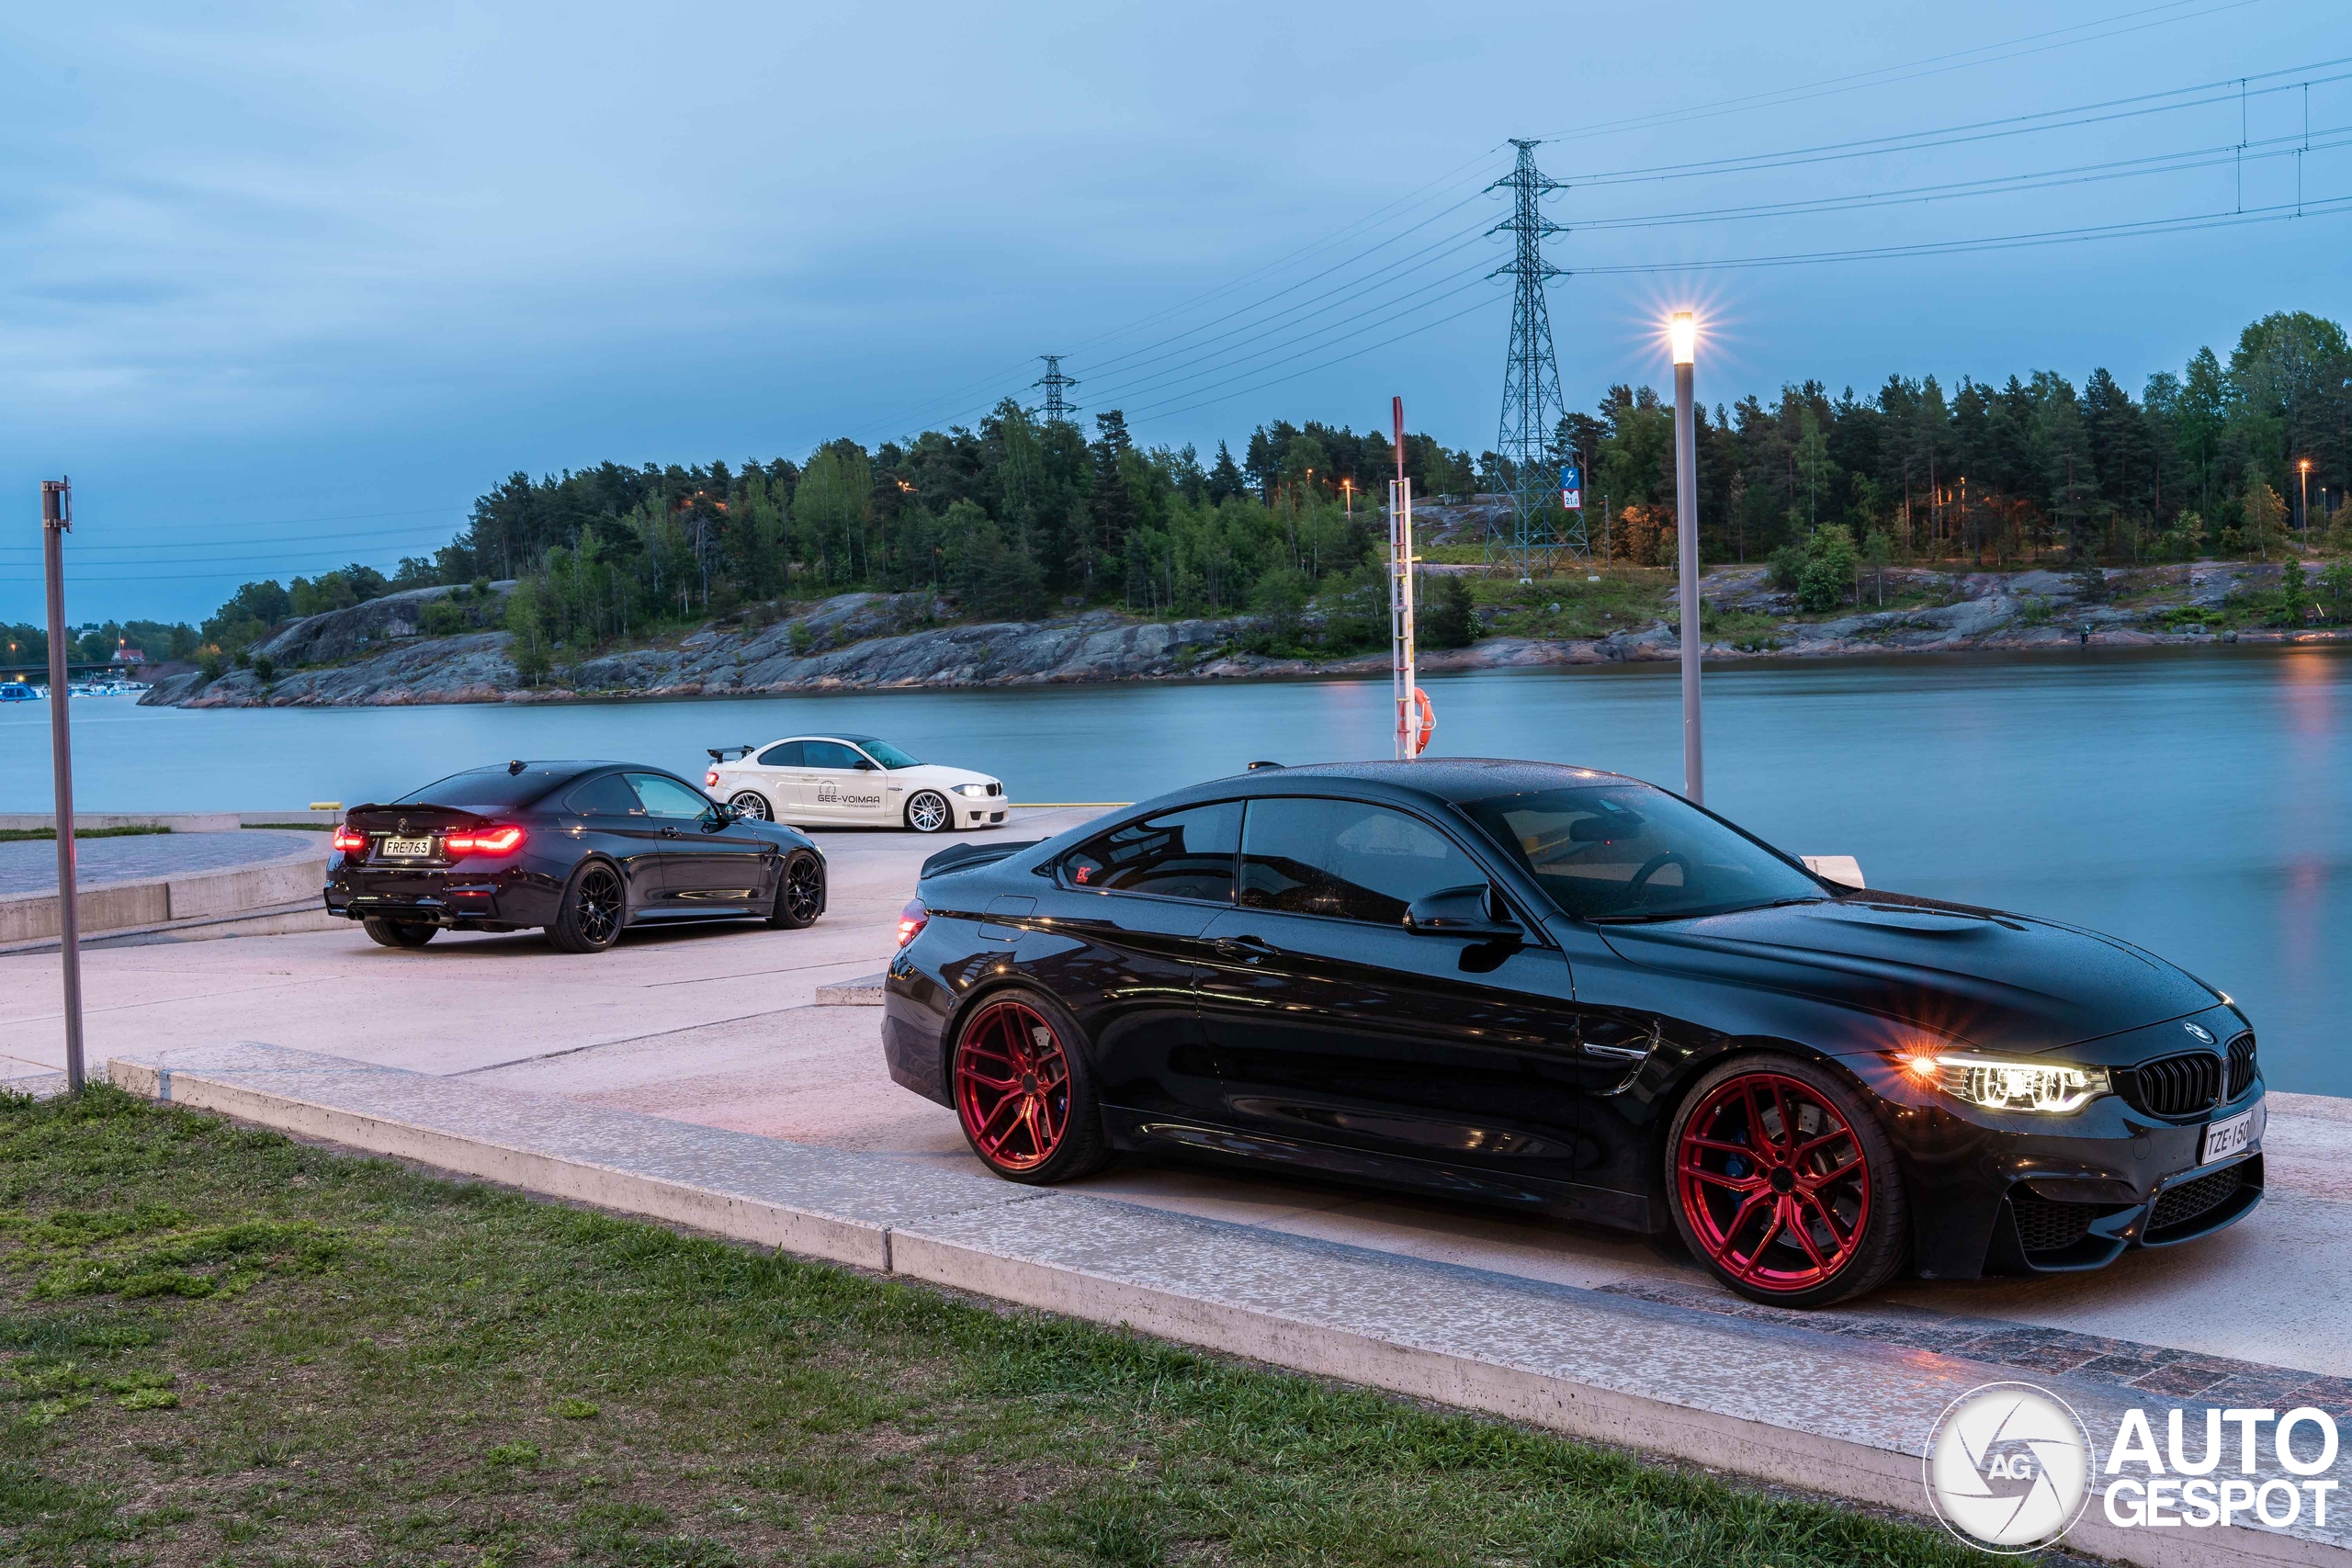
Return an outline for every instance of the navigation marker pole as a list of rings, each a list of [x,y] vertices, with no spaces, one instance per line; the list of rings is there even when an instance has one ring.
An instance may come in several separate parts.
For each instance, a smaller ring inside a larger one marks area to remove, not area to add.
[[[1392,628],[1392,684],[1395,705],[1395,756],[1399,761],[1416,759],[1419,750],[1414,711],[1420,695],[1417,687],[1414,609],[1414,562],[1409,481],[1405,473],[1405,434],[1401,395],[1391,399],[1395,436],[1396,475],[1390,485],[1389,525]]]
[[[1685,796],[1695,805],[1703,805],[1701,712],[1701,657],[1703,637],[1699,576],[1694,415],[1695,322],[1691,312],[1675,312],[1669,324],[1676,389],[1675,440],[1679,589]]]
[[[68,629],[63,603],[62,536],[72,526],[70,479],[41,482],[51,707],[66,1067],[69,1092],[79,1094],[85,1086],[83,1024],[78,953],[78,914],[70,742],[70,688],[67,656]]]

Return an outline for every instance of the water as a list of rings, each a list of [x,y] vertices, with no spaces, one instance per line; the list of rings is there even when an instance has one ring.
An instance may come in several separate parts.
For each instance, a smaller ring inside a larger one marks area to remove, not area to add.
[[[2119,933],[2179,963],[2238,998],[2260,1028],[2273,1088],[2352,1094],[2340,1022],[2352,1009],[2352,648],[2178,650],[1722,667],[1708,675],[1708,804],[1792,852],[1856,854],[1873,885],[2048,915]],[[1123,801],[1235,770],[1254,758],[1295,761],[1388,754],[1385,682],[1058,688],[627,704],[190,712],[138,708],[127,698],[75,700],[77,795],[86,809],[255,809],[389,797],[458,768],[512,757],[600,756],[656,762],[697,776],[706,745],[760,742],[808,728],[876,732],[924,757],[997,773],[1018,801]],[[1440,721],[1433,753],[1528,756],[1607,767],[1679,787],[1678,675],[1651,669],[1487,673],[1426,680]],[[0,811],[48,808],[47,704],[0,705]]]

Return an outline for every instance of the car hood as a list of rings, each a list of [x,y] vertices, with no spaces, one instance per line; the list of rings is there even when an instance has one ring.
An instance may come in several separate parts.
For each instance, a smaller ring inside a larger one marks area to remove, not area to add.
[[[913,767],[892,770],[887,775],[892,784],[910,787],[923,786],[946,787],[967,783],[986,784],[999,782],[991,775],[969,770],[937,764],[919,764]]]
[[[1600,933],[1611,950],[1630,964],[1707,980],[1791,993],[1899,1021],[1983,1049],[2029,1053],[2052,1049],[2198,1012],[2216,1005],[2212,992],[2186,973],[2124,942],[2062,924],[1923,900],[1885,903],[1863,897],[1647,925],[1603,925]]]

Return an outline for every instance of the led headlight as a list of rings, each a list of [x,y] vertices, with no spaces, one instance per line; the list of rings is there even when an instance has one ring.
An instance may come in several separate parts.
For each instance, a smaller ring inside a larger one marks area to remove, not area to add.
[[[1907,1057],[1906,1065],[1913,1073],[1957,1099],[1984,1108],[2062,1113],[2073,1111],[2112,1088],[2107,1068],[2011,1060],[1972,1055],[1939,1055]]]
[[[967,783],[953,786],[955,793],[967,797],[983,798],[988,795],[989,789],[987,784]]]

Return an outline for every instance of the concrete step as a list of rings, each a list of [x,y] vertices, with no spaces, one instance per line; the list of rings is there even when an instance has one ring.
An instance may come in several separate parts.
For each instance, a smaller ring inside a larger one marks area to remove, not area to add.
[[[2118,1341],[2053,1363],[2048,1331],[1894,1311],[1831,1319],[1742,1307],[1705,1292],[1582,1290],[1066,1191],[1032,1189],[870,1153],[806,1145],[262,1043],[118,1055],[107,1070],[127,1090],[542,1193],[1155,1335],[1208,1348],[1917,1515],[1925,1511],[1921,1457],[1935,1419],[1962,1393],[1990,1382],[2031,1381],[2072,1404],[2104,1455],[2132,1408],[2148,1410],[2160,1442],[2176,1403],[2201,1438],[2205,1404],[2157,1392],[2145,1376],[2169,1351],[2134,1358]],[[2207,1529],[2123,1528],[2109,1522],[2097,1496],[2067,1539],[2073,1548],[2143,1564],[2352,1563],[2352,1537],[2340,1508],[2278,1530],[2245,1522]],[[2342,1416],[2352,1383],[2274,1368],[2199,1382],[2230,1403],[2256,1398],[2277,1411],[2318,1399]],[[2272,1461],[2257,1479],[2287,1479]]]

